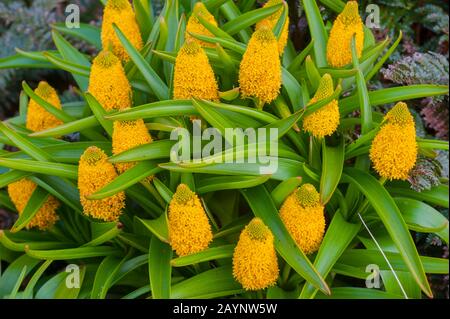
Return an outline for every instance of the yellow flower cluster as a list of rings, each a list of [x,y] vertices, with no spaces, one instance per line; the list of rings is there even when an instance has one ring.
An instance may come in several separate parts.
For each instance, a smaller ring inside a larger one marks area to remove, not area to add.
[[[184,184],[180,184],[177,189],[169,205],[168,214],[168,225],[170,244],[179,256],[184,256],[199,252],[207,248],[212,240],[213,236],[207,215],[197,195],[190,190],[188,186]]]
[[[256,24],[256,29],[260,28],[261,26],[266,25],[273,30],[279,19],[283,11],[283,8],[279,8],[281,9],[267,18],[262,20]],[[288,39],[289,25],[289,17],[287,17],[284,25],[283,26],[282,32],[278,41],[278,46],[279,54],[282,55]],[[263,7],[265,8],[273,6],[285,2],[282,0],[270,0],[265,3]]]
[[[303,126],[304,130],[310,133],[317,138],[322,138],[333,134],[336,130],[340,121],[340,116],[338,104],[338,101],[334,99],[331,102],[305,117],[303,121]],[[317,91],[309,103],[312,104],[320,101],[332,95],[333,93],[333,80],[329,74],[325,74],[321,80]]]
[[[133,148],[144,144],[151,143],[152,139],[147,129],[143,120],[139,119],[140,120],[128,121],[114,121],[113,125],[112,146],[112,151],[114,155],[116,155]],[[134,162],[129,162],[125,163],[116,163],[115,166],[119,174],[121,174],[132,167],[137,163]]]
[[[418,145],[417,147],[415,126],[413,118],[408,109],[407,105],[403,102],[399,102],[387,113],[384,119],[385,123],[377,134],[372,143],[370,151],[370,158],[376,171],[383,177],[391,180],[395,179],[406,180],[411,170],[416,162]]]
[[[276,252],[274,246],[274,238],[272,233],[260,218],[254,218],[244,229],[241,233],[233,254],[233,275],[238,282],[247,290],[258,290],[266,288],[275,284],[279,276],[279,270]]]
[[[192,40],[187,40],[178,53],[175,61],[173,91],[174,99],[187,99],[196,98],[217,101],[219,100],[219,96],[218,85],[215,78],[213,70],[209,62],[207,55],[197,42]]]
[[[117,110],[122,110],[131,107],[132,103],[132,92],[130,84],[120,61],[113,53],[107,50],[105,50],[100,52],[96,58],[93,61],[90,74],[88,91],[93,95],[106,111]]]
[[[41,230],[46,230],[52,227],[58,219],[56,212],[61,203],[56,198],[51,195],[49,196],[39,210],[25,227],[28,229],[36,227]],[[8,194],[20,215],[23,211],[37,186],[37,184],[26,178],[19,180],[8,185]]]
[[[294,240],[300,248],[306,254],[310,254],[318,250],[322,241],[325,230],[325,225],[324,208],[320,201],[320,197],[314,186],[310,184],[304,184],[286,198],[280,209],[280,217]]]
[[[196,42],[202,46],[207,47],[215,47],[215,44],[199,40],[190,35],[190,33],[196,33],[202,35],[213,37],[214,35],[207,29],[203,25],[199,20],[198,17],[199,16],[215,26],[217,26],[217,23],[213,15],[210,13],[202,2],[197,2],[194,7],[191,15],[186,26],[185,39],[187,40],[191,40]]]
[[[269,103],[276,99],[279,93],[281,86],[281,65],[279,57],[277,41],[272,31],[267,25],[263,25],[254,32],[248,44],[240,64],[239,77],[239,81],[241,93],[244,98],[253,97],[257,99],[261,108],[265,103]]]
[[[85,150],[79,161],[78,172],[78,186],[80,194],[80,201],[83,207],[84,214],[91,217],[105,221],[117,221],[125,204],[125,194],[123,191],[103,199],[97,200],[92,200],[85,198],[104,187],[117,177],[116,171],[113,165],[107,161],[107,156],[102,150],[95,146],[91,146]]]
[[[28,106],[26,124],[26,128],[32,131],[40,131],[58,126],[64,123],[63,122],[47,111],[36,102],[32,99],[29,100]],[[42,80],[34,91],[37,95],[46,101],[54,106],[58,109],[61,109],[61,103],[59,98],[55,89],[46,82]]]
[[[332,26],[327,45],[327,59],[329,64],[334,67],[342,67],[352,62],[351,44],[353,35],[356,34],[355,41],[356,52],[359,59],[363,50],[364,38],[364,30],[363,23],[358,11],[358,3],[355,1],[348,1],[343,11],[338,16]]]
[[[135,48],[139,50],[143,47],[143,42],[133,9],[129,1],[127,0],[108,0],[104,10],[101,32],[102,47],[107,50],[112,49],[115,55],[125,62],[129,60],[129,56],[128,54],[122,45],[113,28],[113,22],[120,29]]]

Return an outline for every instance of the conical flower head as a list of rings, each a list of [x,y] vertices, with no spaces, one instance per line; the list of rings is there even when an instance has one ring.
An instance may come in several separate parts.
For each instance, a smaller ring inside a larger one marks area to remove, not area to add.
[[[415,164],[417,159],[417,147],[415,126],[413,118],[408,109],[407,105],[402,102],[398,102],[386,115],[384,119],[384,123],[372,142],[370,153],[370,158],[376,171],[383,177],[391,180],[395,179],[406,180]]]
[[[267,18],[262,20],[256,24],[256,29],[257,29],[266,24],[271,30],[275,27],[279,20],[283,11],[283,8],[280,8],[279,10]],[[280,36],[278,40],[278,50],[280,55],[282,55],[288,39],[289,25],[289,17],[287,17],[285,22]],[[284,0],[270,0],[265,3],[263,7],[265,8],[280,4],[280,3],[284,3]]]
[[[63,124],[63,122],[47,111],[36,102],[32,99],[29,100],[28,106],[26,122],[26,128],[32,131],[40,131],[55,127]],[[59,98],[55,89],[46,82],[42,80],[34,91],[37,95],[55,107],[61,110],[61,103]]]
[[[122,45],[113,28],[113,24],[116,24],[119,29],[120,29],[135,48],[139,50],[143,47],[143,43],[140,31],[138,26],[133,8],[128,0],[108,0],[104,10],[101,32],[102,49],[112,49],[115,55],[125,62],[129,60],[129,55]]]
[[[260,105],[272,102],[278,96],[281,86],[281,65],[278,50],[278,44],[276,39],[270,28],[266,26],[262,26],[254,32],[249,42],[240,64],[239,77],[240,90],[243,98],[252,97],[257,99]]]
[[[80,201],[83,207],[84,214],[91,217],[105,221],[117,221],[125,204],[125,194],[123,191],[103,199],[97,200],[91,200],[86,198],[104,187],[117,177],[116,171],[113,165],[107,161],[107,155],[101,150],[93,145],[85,150],[79,161],[78,174],[78,186],[80,194]]]
[[[280,217],[294,240],[300,248],[306,254],[310,254],[318,250],[322,241],[325,230],[325,225],[324,208],[320,201],[320,197],[314,186],[310,184],[304,184],[286,198],[280,209]]]
[[[180,184],[177,189],[169,205],[168,214],[168,224],[170,243],[172,247],[179,256],[184,256],[199,252],[208,248],[213,236],[207,215],[197,195],[184,184]]]
[[[218,85],[216,81],[214,73],[206,54],[197,42],[191,40],[187,40],[178,53],[175,63],[174,72],[174,90],[173,88],[174,99],[189,99],[193,98],[204,99],[214,101],[219,101],[219,96]]]
[[[363,23],[358,11],[358,3],[355,1],[348,1],[343,11],[338,15],[331,29],[327,45],[327,59],[330,66],[337,67],[342,67],[352,62],[351,44],[353,35],[355,34],[355,44],[357,56],[360,57],[363,49],[364,41],[364,32]]]
[[[247,290],[258,290],[266,288],[275,284],[279,276],[279,271],[276,253],[274,246],[274,238],[272,233],[260,218],[254,218],[244,229],[241,233],[233,255],[233,275],[238,282]]]
[[[26,226],[27,229],[33,228],[37,228],[41,230],[46,230],[52,227],[58,219],[56,212],[61,203],[56,198],[51,195],[50,194],[44,203]],[[20,216],[23,212],[37,186],[37,184],[26,178],[19,180],[8,185],[8,194],[16,208]]]
[[[96,58],[93,61],[90,74],[88,91],[93,95],[106,111],[117,110],[122,110],[132,106],[132,92],[130,84],[120,61],[111,51],[105,50],[100,52]]]
[[[148,130],[143,120],[139,119],[140,120],[124,121],[114,121],[113,125],[112,146],[112,151],[114,155],[116,155],[133,148],[144,144],[151,143],[152,139]],[[135,166],[136,162],[127,162],[123,163],[116,163],[115,166],[119,174],[121,174],[127,170]]]
[[[204,47],[215,47],[215,44],[199,40],[190,35],[189,33],[196,33],[202,35],[213,37],[214,35],[207,29],[204,26],[198,19],[199,16],[207,21],[213,25],[217,27],[217,23],[213,15],[210,13],[202,2],[197,2],[194,7],[191,15],[186,26],[185,39],[194,41]]]
[[[319,139],[333,134],[339,125],[340,121],[340,116],[338,102],[337,100],[332,100],[331,102],[305,117],[303,121],[303,129]],[[333,93],[333,80],[329,74],[325,74],[320,81],[319,87],[316,93],[309,103],[310,104],[318,102],[332,95]]]

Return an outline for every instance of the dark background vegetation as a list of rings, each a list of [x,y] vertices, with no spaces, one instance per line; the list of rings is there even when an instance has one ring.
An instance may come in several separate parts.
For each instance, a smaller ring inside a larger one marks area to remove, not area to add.
[[[435,83],[448,84],[449,78],[448,69],[449,31],[448,0],[383,0],[369,1],[359,1],[362,13],[368,4],[377,4],[380,8],[380,28],[373,31],[378,41],[388,36],[395,39],[401,30],[404,34],[401,43],[382,70],[377,79],[372,80],[370,86],[377,87],[426,83]],[[51,24],[65,20],[65,7],[70,3],[79,4],[81,11],[81,21],[95,25],[100,25],[102,6],[98,0],[1,0],[0,5],[0,59],[15,54],[15,47],[27,51],[37,51],[54,49],[51,39]],[[26,80],[33,87],[41,80],[45,79],[59,91],[63,102],[79,99],[72,78],[66,72],[50,70],[0,70],[0,120],[16,115],[22,80]],[[449,115],[448,96],[412,101],[409,105],[415,112],[418,137],[448,139]],[[441,152],[435,160],[421,158],[410,180],[412,187],[419,191],[444,181],[448,181],[448,152]],[[289,0],[290,36],[297,50],[302,49],[309,41],[309,31],[300,0]],[[419,251],[427,255],[448,258],[448,247],[437,237],[432,235],[416,234]],[[430,279],[436,298],[449,298],[448,284],[448,276],[434,276]],[[0,209],[0,229],[9,227],[12,222],[9,214]],[[75,39],[70,39],[79,49],[88,54],[94,54],[94,49]],[[334,19],[334,13],[325,8],[321,8],[327,27],[331,26],[329,21]],[[156,12],[160,9],[162,0],[151,0]],[[448,218],[448,210],[441,210]]]

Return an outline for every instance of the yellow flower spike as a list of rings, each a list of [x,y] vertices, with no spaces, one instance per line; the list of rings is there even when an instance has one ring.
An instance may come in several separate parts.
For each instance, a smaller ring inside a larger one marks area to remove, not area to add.
[[[26,122],[26,128],[30,130],[35,132],[44,130],[58,126],[63,124],[63,122],[47,111],[36,102],[32,99],[29,100],[28,106]],[[61,110],[61,103],[59,98],[55,89],[46,82],[42,80],[34,91],[37,95],[43,99],[57,108]]]
[[[243,98],[252,97],[258,100],[259,107],[263,107],[264,103],[269,103],[276,99],[279,93],[281,86],[281,65],[278,50],[278,44],[276,39],[270,28],[265,24],[254,32],[249,42],[240,64],[239,77],[240,90]]]
[[[133,9],[129,1],[127,0],[108,0],[104,10],[101,32],[102,49],[107,49],[111,47],[115,55],[123,61],[127,62],[130,58],[128,54],[122,45],[113,28],[113,23],[115,23],[135,48],[139,51],[143,46],[143,42]]]
[[[300,248],[306,254],[310,254],[318,250],[322,241],[325,230],[325,225],[324,208],[320,201],[320,197],[314,186],[310,184],[304,184],[287,197],[280,209],[280,217],[294,240]]]
[[[256,29],[260,28],[261,26],[266,25],[273,30],[279,19],[283,11],[283,8],[279,8],[281,9],[267,18],[262,20],[256,24]],[[280,55],[282,55],[288,39],[289,25],[289,17],[287,17],[284,25],[283,26],[282,32],[278,41],[278,50]],[[270,7],[285,2],[282,0],[269,0],[264,4],[264,8]]]
[[[331,29],[327,45],[327,60],[329,64],[334,67],[342,67],[352,62],[351,42],[354,34],[356,34],[355,42],[358,59],[360,57],[363,49],[364,39],[364,34],[363,23],[358,11],[358,3],[355,1],[348,1],[344,9],[337,17]]]
[[[332,100],[331,102],[305,117],[303,121],[303,129],[319,139],[333,134],[339,125],[340,121],[340,116],[338,102],[337,100]],[[329,74],[325,74],[322,78],[316,93],[309,103],[312,104],[322,100],[332,95],[333,93],[333,80]]]
[[[79,162],[78,173],[78,186],[80,194],[80,201],[83,207],[84,214],[91,217],[105,221],[117,221],[125,204],[125,194],[123,191],[106,198],[98,200],[92,200],[85,198],[104,187],[117,177],[116,171],[113,165],[107,161],[107,157],[103,150],[93,146],[87,148],[81,157]]]
[[[218,85],[214,75],[214,73],[206,54],[197,42],[191,40],[187,40],[178,53],[175,63],[174,72],[174,87],[173,91],[174,99],[189,99],[193,98],[204,99],[214,101],[219,101],[219,94]]]
[[[33,228],[37,228],[41,230],[46,230],[52,227],[58,219],[56,212],[60,205],[60,202],[56,198],[50,195],[38,211],[26,226],[27,229]],[[23,211],[37,186],[37,184],[26,178],[20,180],[9,184],[7,189],[8,193],[20,216]]]
[[[213,236],[207,215],[197,195],[184,184],[180,184],[177,189],[169,205],[168,214],[168,225],[170,244],[179,256],[184,256],[199,252],[207,248],[212,240]]]
[[[217,27],[218,25],[213,15],[210,13],[202,2],[197,2],[194,7],[191,15],[186,26],[185,39],[188,40],[192,40],[204,47],[215,47],[214,43],[205,42],[195,38],[189,34],[189,32],[212,37],[214,36],[209,30],[204,27],[197,17],[199,16],[201,17],[213,25]]]
[[[148,130],[143,120],[139,119],[140,120],[126,121],[114,121],[113,125],[112,146],[112,151],[114,155],[116,155],[135,147],[152,142],[152,139]],[[125,163],[116,163],[115,166],[119,174],[121,174],[132,167],[137,163],[133,162],[127,162]]]
[[[130,84],[120,61],[111,51],[105,50],[100,52],[96,58],[93,61],[90,74],[88,91],[93,95],[106,111],[117,110],[122,110],[132,106],[132,92]]]
[[[416,139],[416,133],[414,120],[408,109],[407,105],[403,102],[399,102],[388,112],[384,118],[384,123],[373,140],[370,151],[370,158],[375,169],[381,177],[392,180],[396,179],[405,180],[407,179],[411,170],[415,165],[417,158],[418,147]]]
[[[233,275],[238,282],[247,290],[258,290],[266,288],[275,284],[279,276],[279,270],[277,258],[274,246],[274,239],[273,235],[267,226],[258,218],[253,218],[251,222],[247,225],[241,233],[233,254]]]

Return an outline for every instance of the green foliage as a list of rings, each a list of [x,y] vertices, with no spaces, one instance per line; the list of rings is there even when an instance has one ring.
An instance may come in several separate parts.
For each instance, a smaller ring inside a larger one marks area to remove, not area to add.
[[[0,59],[1,67],[54,68],[72,77],[76,88],[74,101],[64,102],[61,111],[35,94],[24,81],[20,112],[0,125],[0,142],[19,150],[0,152],[1,188],[26,176],[38,185],[12,230],[0,230],[0,261],[4,270],[0,278],[0,298],[249,298],[256,297],[317,298],[405,298],[385,258],[363,225],[363,219],[397,273],[410,298],[432,297],[429,275],[448,275],[448,256],[436,256],[418,249],[418,243],[431,234],[448,244],[448,180],[435,160],[436,150],[448,151],[448,143],[422,135],[417,141],[421,155],[409,181],[386,181],[371,168],[368,154],[373,139],[382,123],[384,106],[398,102],[447,95],[448,63],[443,56],[431,53],[400,60],[384,71],[379,70],[388,61],[400,42],[367,40],[362,55],[358,58],[353,42],[352,63],[341,69],[329,67],[326,56],[329,27],[343,3],[335,1],[320,1],[328,10],[325,15],[318,1],[301,0],[310,39],[301,50],[296,50],[290,39],[282,60],[282,85],[278,99],[260,109],[253,100],[240,97],[233,88],[239,85],[235,77],[255,24],[274,9],[262,9],[253,1],[236,2],[211,0],[204,2],[219,23],[217,27],[200,20],[213,35],[192,35],[203,41],[221,45],[204,49],[218,80],[221,101],[172,99],[174,62],[184,38],[186,20],[192,13],[192,1],[166,1],[161,9],[150,10],[153,1],[135,0],[134,6],[142,33],[148,34],[142,50],[136,49],[118,26],[113,28],[131,59],[123,66],[133,91],[134,106],[126,110],[108,113],[94,96],[86,92],[93,57],[72,43],[74,38],[98,46],[99,28],[68,30],[62,26],[44,35],[54,43]],[[197,161],[172,162],[169,157],[173,142],[169,134],[177,127],[193,132],[190,117],[201,117],[203,125],[223,133],[228,128],[277,128],[277,135],[271,139],[278,148],[278,169],[272,174],[263,174],[260,169],[265,164],[245,161],[251,154],[249,141]],[[255,215],[272,231],[281,272],[276,284],[255,294],[247,292],[233,277],[232,257],[241,231]],[[77,186],[79,158],[88,146],[98,146],[106,152],[109,163],[136,162],[134,166],[88,197],[92,200],[100,200],[123,191],[126,196],[126,206],[117,222],[103,222],[84,215]],[[167,215],[168,206],[179,183],[188,184],[199,196],[211,225],[213,240],[208,249],[186,256],[178,256],[171,248]],[[313,184],[320,193],[320,202],[325,207],[326,223],[325,235],[318,251],[308,256],[295,241],[279,214],[280,205],[303,183]],[[113,121],[142,120],[155,140],[111,157]],[[319,141],[302,130],[304,118],[333,100],[339,103],[340,126],[332,136]],[[59,221],[47,231],[25,230],[27,223],[50,195],[60,200]],[[28,97],[65,123],[37,133],[25,129]],[[381,290],[364,288],[368,264],[379,265],[384,284]],[[320,101],[312,101],[324,73],[331,74],[333,85],[330,96]],[[80,288],[69,289],[64,266],[74,263],[80,266]],[[382,71],[398,86],[383,89],[373,84]],[[0,190],[0,205],[2,209],[15,210],[5,190]],[[245,162],[215,163],[211,161],[227,154]],[[403,9],[408,8],[402,0],[388,4]],[[272,30],[280,31],[280,22]]]

